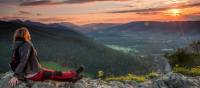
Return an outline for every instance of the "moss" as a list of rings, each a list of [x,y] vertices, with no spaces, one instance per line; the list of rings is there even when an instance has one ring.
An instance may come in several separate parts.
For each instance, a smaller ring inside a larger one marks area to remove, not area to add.
[[[116,77],[109,77],[104,80],[109,81],[125,81],[129,80],[130,81],[143,82],[146,80],[148,80],[143,76],[137,76],[132,74],[128,74],[128,75]]]

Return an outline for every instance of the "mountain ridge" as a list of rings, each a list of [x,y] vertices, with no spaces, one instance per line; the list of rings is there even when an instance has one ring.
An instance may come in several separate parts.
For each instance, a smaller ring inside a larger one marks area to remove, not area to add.
[[[131,22],[119,25],[106,29],[102,30],[106,32],[106,31],[110,32],[109,31],[115,32],[128,31],[145,31],[149,30],[147,31],[160,32],[164,31],[171,32],[180,32],[181,29],[184,32],[190,32],[194,33],[197,32],[199,33],[200,31],[196,29],[200,29],[199,28],[200,21],[171,21],[167,22],[151,21],[140,21],[138,22]]]

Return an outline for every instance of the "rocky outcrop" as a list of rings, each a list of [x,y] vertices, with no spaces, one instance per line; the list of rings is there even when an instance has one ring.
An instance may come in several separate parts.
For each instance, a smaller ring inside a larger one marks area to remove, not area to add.
[[[149,80],[142,83],[138,83],[134,81],[122,81],[124,82],[117,81],[108,81],[110,82],[103,81],[99,79],[93,79],[85,78],[76,83],[59,82],[52,81],[36,82],[30,81],[26,82],[22,82],[15,88],[200,88],[200,77],[187,77],[183,75],[179,74],[172,73],[168,73],[168,74],[162,76],[156,79]],[[9,79],[10,79],[12,74],[11,72],[7,72],[7,73],[1,75],[0,84],[0,88],[10,88],[7,83]]]

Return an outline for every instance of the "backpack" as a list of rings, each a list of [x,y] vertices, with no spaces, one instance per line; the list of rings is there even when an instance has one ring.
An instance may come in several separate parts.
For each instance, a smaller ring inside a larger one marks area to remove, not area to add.
[[[18,46],[17,47],[17,48],[13,50],[13,55],[12,60],[9,64],[9,66],[13,72],[14,72],[20,62],[19,48],[24,44],[24,42]]]

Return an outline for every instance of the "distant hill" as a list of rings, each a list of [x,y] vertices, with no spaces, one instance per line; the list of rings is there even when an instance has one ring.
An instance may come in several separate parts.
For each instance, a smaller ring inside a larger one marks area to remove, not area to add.
[[[132,22],[119,25],[106,29],[105,29],[101,32],[116,32],[114,33],[121,32],[131,32],[142,31],[146,31],[158,33],[160,32],[161,33],[172,33],[183,32],[188,34],[199,33],[200,33],[200,32],[199,28],[200,30],[199,24],[200,26],[200,21],[177,21],[165,22],[149,21],[143,21],[139,22]]]
[[[94,23],[82,25],[78,25],[68,22],[63,22],[59,23],[52,23],[47,25],[54,27],[58,27],[67,28],[65,27],[73,29],[77,31],[86,33],[89,32],[93,32],[98,31],[109,28],[119,25],[121,24],[119,23]]]
[[[90,32],[101,31],[101,30],[110,28],[121,24],[119,23],[93,23],[89,24],[86,24],[81,26],[81,28],[85,31]]]
[[[10,62],[11,56],[11,51],[12,37],[14,32],[17,28],[24,27],[24,26],[28,28],[32,36],[33,42],[35,46],[38,51],[39,59],[42,61],[54,61],[58,63],[64,63],[68,66],[72,67],[76,67],[81,64],[85,65],[86,67],[86,72],[96,74],[97,71],[101,70],[105,72],[105,74],[110,75],[116,75],[130,73],[143,73],[157,69],[154,62],[148,58],[147,60],[141,60],[133,56],[116,51],[101,44],[97,44],[96,42],[80,33],[69,28],[65,27],[65,28],[57,26],[49,26],[48,24],[44,24],[36,22],[26,21],[15,20],[13,21],[0,21],[0,56],[1,60],[0,65],[0,70],[2,71],[6,71],[9,69],[7,64]],[[162,68],[163,65],[158,67]]]
[[[62,23],[57,23],[47,24],[50,26],[56,27],[60,27],[67,28],[65,27],[69,28],[79,31],[83,31],[85,30],[81,30],[83,29],[79,26],[69,22],[60,22]]]

